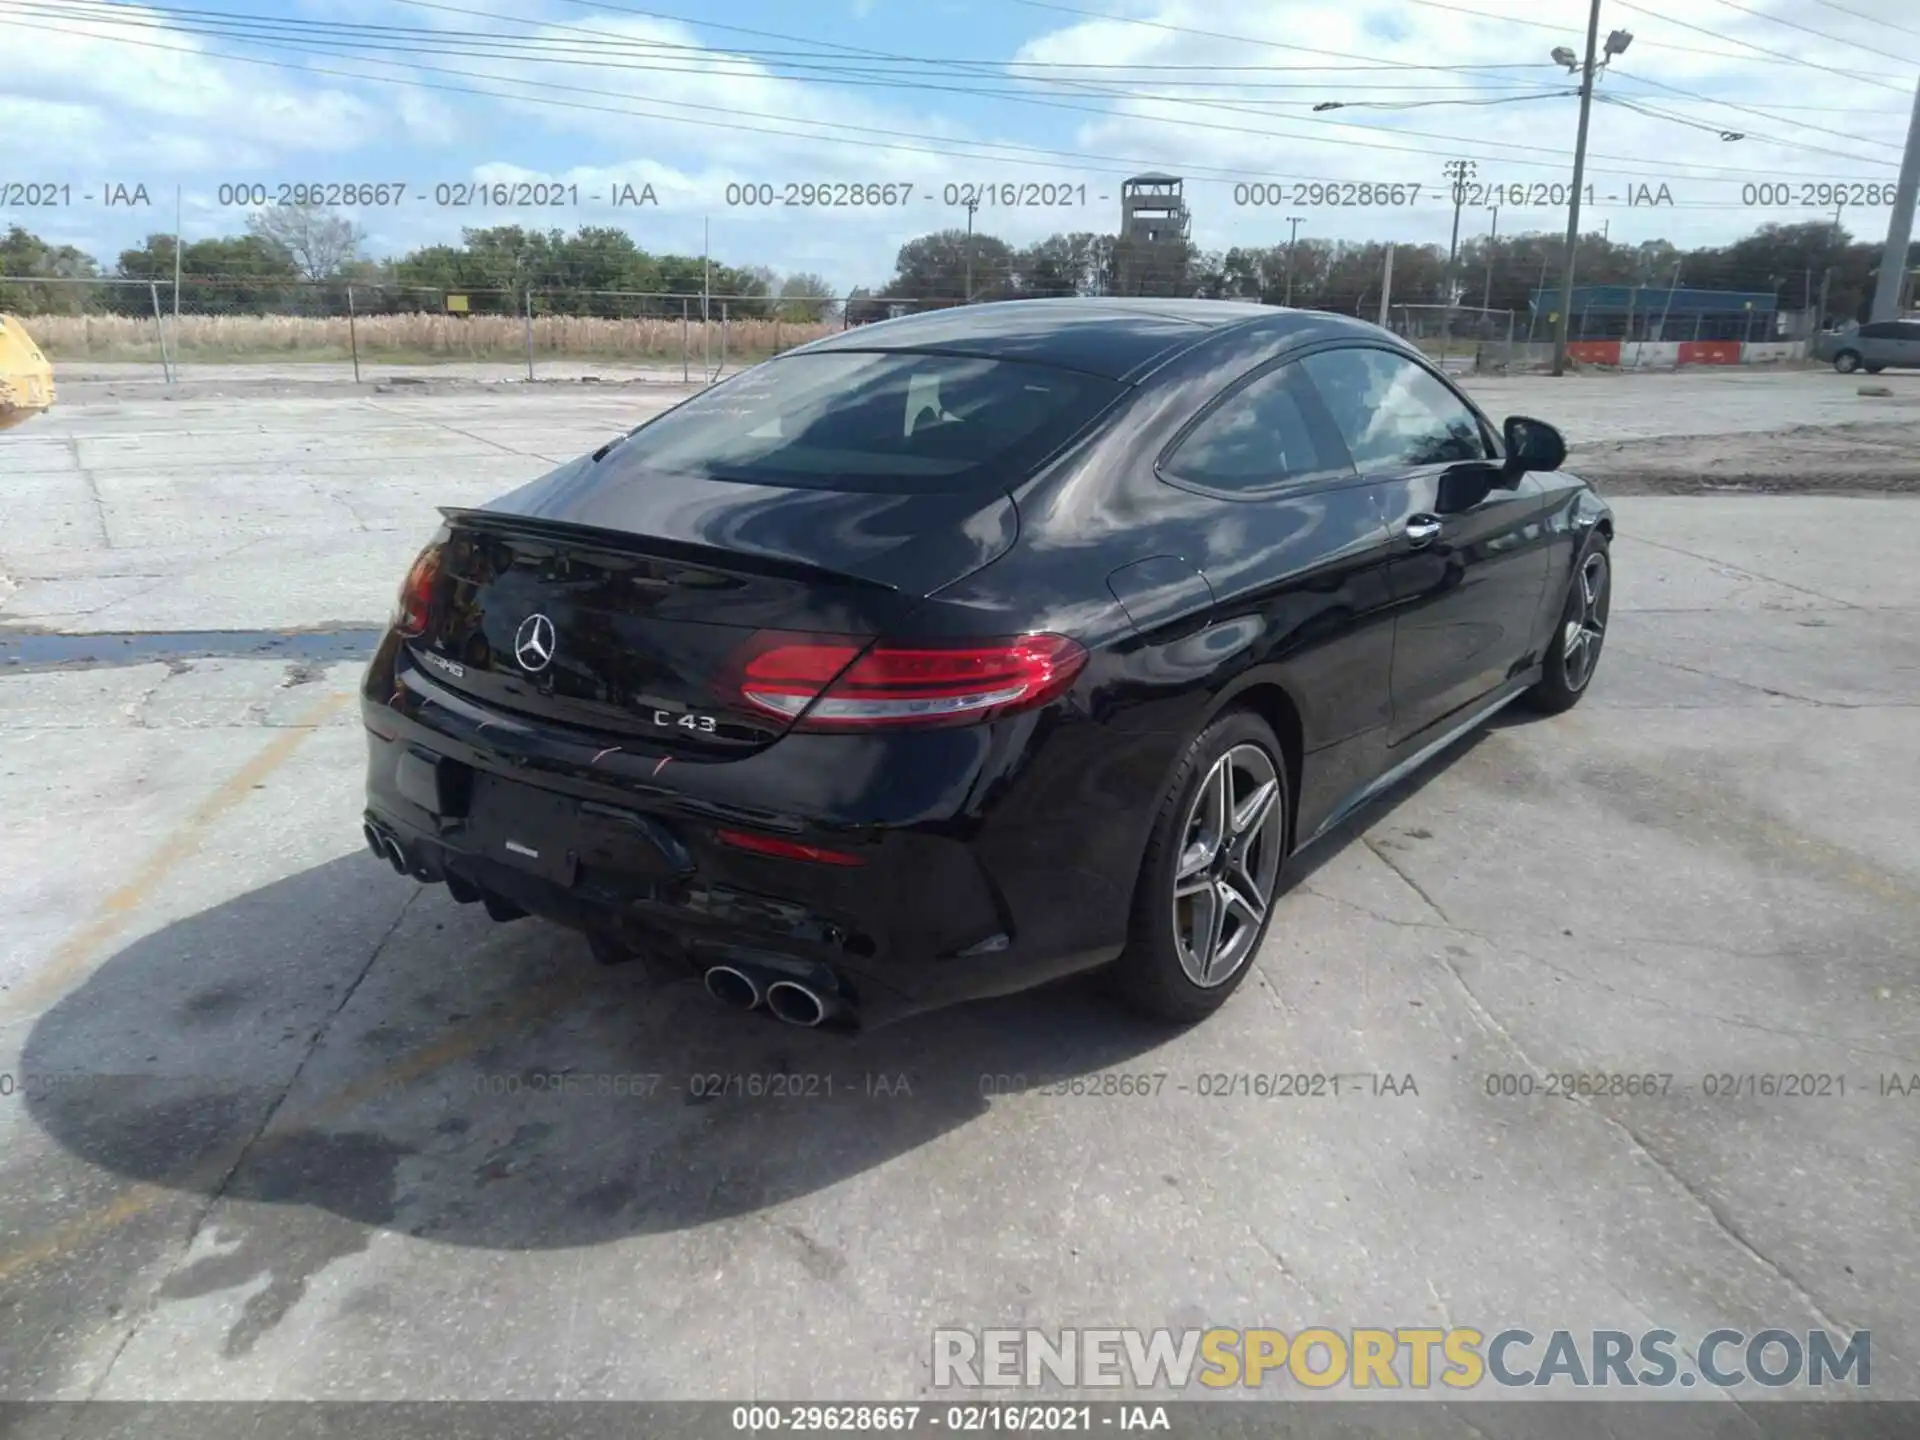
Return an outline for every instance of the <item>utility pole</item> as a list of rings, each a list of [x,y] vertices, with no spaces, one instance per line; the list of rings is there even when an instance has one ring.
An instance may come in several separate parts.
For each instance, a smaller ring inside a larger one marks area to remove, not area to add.
[[[1670,315],[1673,296],[1678,284],[1684,261],[1676,261],[1663,306],[1661,318],[1657,330],[1656,339],[1664,341],[1666,324]]]
[[[183,187],[176,185],[176,221],[174,255],[175,262],[173,282],[173,316],[175,324],[175,334],[177,340],[180,309],[183,240],[182,229],[183,205]]]
[[[1494,264],[1494,246],[1497,236],[1498,205],[1490,207],[1492,214],[1489,237],[1486,267],[1485,284],[1483,291],[1483,320],[1490,307],[1491,280]]]
[[[1830,285],[1834,265],[1830,263],[1824,268],[1817,314],[1815,318],[1815,330],[1822,329],[1827,322]],[[1839,249],[1843,203],[1836,203],[1834,221],[1829,244],[1830,255]]]
[[[1477,167],[1474,161],[1464,159],[1456,159],[1448,162],[1443,168],[1445,174],[1452,182],[1454,209],[1452,229],[1445,279],[1446,290],[1441,351],[1443,362],[1448,353],[1459,286],[1456,279],[1456,265],[1461,213],[1466,196],[1466,186]]]
[[[1293,304],[1294,258],[1297,231],[1304,217],[1296,216],[1287,216],[1291,228],[1287,254],[1286,273],[1285,305],[1290,308]]]
[[[1382,296],[1380,302],[1378,324],[1383,329],[1389,328],[1392,281],[1395,246],[1390,242],[1386,247],[1384,260]]]
[[[979,208],[979,196],[969,196],[966,205],[966,303],[971,306],[973,302],[973,211]]]
[[[1869,319],[1878,322],[1896,319],[1906,276],[1917,194],[1920,190],[1920,87],[1917,87],[1904,155],[1889,223],[1888,234]]]
[[[1555,345],[1551,373],[1558,377],[1565,374],[1572,293],[1575,275],[1581,197],[1595,75],[1601,0],[1591,0],[1580,88],[1580,105],[1569,206],[1565,262],[1555,332]]]

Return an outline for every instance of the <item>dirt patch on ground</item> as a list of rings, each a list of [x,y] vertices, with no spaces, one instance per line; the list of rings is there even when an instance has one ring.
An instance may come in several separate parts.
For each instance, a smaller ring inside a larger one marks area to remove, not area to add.
[[[1920,494],[1920,421],[1833,426],[1802,426],[1776,432],[1637,440],[1577,448],[1569,458],[1567,467],[1613,495],[1710,495],[1715,493]]]

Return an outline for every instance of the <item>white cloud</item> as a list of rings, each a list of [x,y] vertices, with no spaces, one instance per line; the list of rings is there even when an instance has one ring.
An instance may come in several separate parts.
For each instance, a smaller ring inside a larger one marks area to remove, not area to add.
[[[9,119],[45,113],[47,104],[58,104],[60,124],[9,125],[8,134],[32,134],[38,164],[89,171],[145,169],[187,170],[236,165],[251,170],[318,153],[345,153],[394,135],[395,102],[355,93],[315,76],[309,83],[287,71],[211,56],[195,37],[154,28],[63,19],[56,29],[24,15],[5,20],[21,43],[9,46],[6,80]],[[409,130],[446,134],[446,117],[415,96],[399,105],[398,122]],[[128,6],[130,19],[154,14]]]
[[[559,179],[602,194],[612,182],[654,186],[658,209],[450,213],[416,205],[359,217],[382,248],[451,239],[462,224],[628,224],[649,248],[697,249],[709,220],[716,259],[823,271],[840,284],[883,279],[901,242],[965,217],[939,199],[946,182],[1024,180],[1085,184],[1087,205],[1063,210],[982,206],[976,224],[1017,244],[1063,229],[1112,229],[1121,179],[1141,167],[1186,175],[1198,241],[1209,249],[1285,238],[1284,215],[1303,214],[1302,236],[1446,241],[1445,158],[1472,156],[1481,183],[1565,185],[1577,110],[1572,97],[1383,111],[1356,102],[1482,99],[1575,83],[1545,58],[1551,46],[1583,42],[1586,0],[1241,0],[1063,0],[1067,5],[1155,21],[1148,26],[1010,6],[1000,13],[1049,25],[1010,59],[1061,66],[1179,66],[1180,86],[1118,80],[1096,69],[994,73],[951,64],[917,90],[796,81],[736,52],[699,46],[713,31],[625,14],[461,0],[503,14],[491,21],[377,0],[304,0],[299,14],[442,29],[447,52],[407,62],[312,57],[329,76],[221,58],[181,33],[143,34],[169,51],[110,42],[106,26],[87,36],[41,34],[11,52],[0,125],[33,136],[44,167],[93,179],[154,175],[188,184],[190,234],[235,227],[237,215],[212,207],[209,187],[226,178],[333,179],[389,169],[401,152],[418,185],[470,177]],[[1666,184],[1675,208],[1596,204],[1587,219],[1626,239],[1662,235],[1684,244],[1727,239],[1764,219],[1817,219],[1820,209],[1743,205],[1745,186],[1780,180],[1796,202],[1802,185],[1846,177],[1894,178],[1911,92],[1900,75],[1920,41],[1806,0],[1742,0],[1772,15],[1858,43],[1825,40],[1710,0],[1647,0],[1644,14],[1614,0],[1605,19],[1637,37],[1599,92],[1747,134],[1738,142],[1606,102],[1594,107],[1589,181],[1599,196]],[[1235,206],[1233,182],[1262,177],[1386,181],[1423,187],[1418,207],[1350,208],[1320,203]],[[919,199],[897,210],[727,206],[728,184],[856,181],[911,183]],[[458,35],[498,32],[589,47],[577,58],[633,62],[641,69],[459,54]],[[940,25],[912,50],[982,54],[984,27]],[[1734,43],[1741,38],[1817,65],[1893,77],[1877,85],[1763,57]],[[1561,209],[1506,206],[1499,229],[1559,229]],[[1913,26],[1912,0],[1851,0],[1861,12]],[[1871,234],[1886,224],[1884,205],[1848,214],[1849,229]],[[1020,92],[1032,104],[951,94],[939,86]],[[1354,69],[1392,64],[1488,68],[1483,71]],[[1350,108],[1314,115],[1316,100],[1342,100]]]
[[[1578,109],[1573,95],[1492,105],[1431,105],[1400,111],[1360,108],[1354,101],[1478,100],[1520,92],[1518,81],[1576,86],[1546,58],[1550,47],[1584,44],[1585,0],[1447,0],[1501,18],[1485,19],[1403,0],[1357,5],[1311,0],[1230,9],[1184,0],[1133,9],[1162,28],[1104,20],[1073,21],[1025,46],[1018,58],[1055,64],[1322,67],[1261,73],[1214,71],[1216,78],[1299,84],[1299,90],[1270,91],[1249,82],[1208,91],[1143,85],[1138,99],[1110,104],[1114,113],[1078,123],[1074,149],[1140,156],[1190,178],[1189,193],[1203,242],[1272,241],[1276,215],[1234,208],[1231,183],[1200,179],[1213,167],[1273,176],[1421,184],[1426,204],[1414,213],[1304,205],[1306,233],[1434,240],[1438,215],[1452,216],[1441,166],[1452,156],[1472,157],[1481,183],[1566,184]],[[1746,134],[1740,142],[1603,101],[1593,109],[1588,179],[1597,197],[1665,183],[1678,204],[1670,210],[1594,204],[1591,224],[1610,220],[1620,233],[1690,240],[1727,237],[1763,219],[1805,220],[1823,212],[1794,205],[1775,216],[1743,204],[1744,186],[1778,179],[1813,183],[1842,176],[1893,180],[1906,121],[1900,83],[1881,89],[1798,65],[1778,65],[1739,45],[1682,28],[1682,21],[1838,69],[1894,74],[1899,66],[1873,52],[1824,41],[1706,0],[1662,0],[1658,17],[1611,7],[1607,23],[1634,31],[1635,42],[1597,92]],[[1768,13],[1875,43],[1897,37],[1802,0],[1775,1]],[[1534,70],[1366,72],[1340,68],[1369,60],[1435,66],[1538,65]],[[1558,228],[1563,209],[1508,209],[1501,228]],[[1653,81],[1764,111],[1776,105],[1808,106],[1764,118],[1662,91]],[[1315,115],[1308,104],[1273,104],[1275,99],[1348,102],[1345,110]],[[1885,225],[1885,206],[1856,217],[1855,228]],[[1880,0],[1886,19],[1911,10],[1900,0]],[[1346,53],[1354,60],[1317,56],[1287,46]],[[1448,94],[1429,86],[1477,87]]]

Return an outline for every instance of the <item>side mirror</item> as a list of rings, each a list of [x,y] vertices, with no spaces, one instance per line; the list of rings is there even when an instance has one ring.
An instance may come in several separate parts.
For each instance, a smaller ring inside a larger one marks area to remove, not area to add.
[[[1502,478],[1502,471],[1491,462],[1479,461],[1458,464],[1442,472],[1437,481],[1436,508],[1441,515],[1459,514],[1472,509],[1487,498]]]
[[[1509,469],[1516,471],[1550,471],[1558,469],[1564,462],[1567,452],[1564,438],[1557,428],[1543,421],[1523,416],[1511,416],[1504,422],[1503,431]]]

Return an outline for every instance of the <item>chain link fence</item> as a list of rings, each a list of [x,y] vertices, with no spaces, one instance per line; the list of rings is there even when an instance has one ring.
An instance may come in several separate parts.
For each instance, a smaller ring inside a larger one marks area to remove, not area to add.
[[[183,278],[177,305],[172,280],[44,280],[7,285],[6,302],[26,317],[43,352],[75,378],[123,376],[144,370],[163,381],[218,365],[301,367],[317,378],[343,369],[358,381],[398,367],[479,367],[502,378],[570,378],[599,369],[624,377],[705,381],[845,328],[846,304],[825,297],[802,304],[752,295],[364,286],[341,282],[276,287],[272,294],[249,293],[243,281]]]
[[[570,288],[453,288],[329,281],[310,283],[185,276],[176,291],[173,279],[103,278],[0,281],[0,308],[15,309],[65,379],[175,380],[238,365],[272,377],[372,382],[422,372],[491,380],[638,380],[702,384],[855,324],[970,303],[965,295],[900,297],[866,294],[781,299],[763,294],[670,293]],[[1320,308],[1382,322],[1453,372],[1536,368],[1550,363],[1556,317],[1536,306],[1518,310],[1392,301],[1382,310],[1376,291],[1320,298]],[[1785,310],[1760,316],[1662,312],[1657,300],[1626,312],[1578,310],[1568,318],[1572,341],[1801,340],[1810,330],[1812,314]]]

